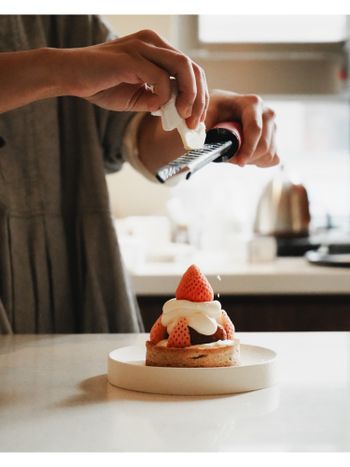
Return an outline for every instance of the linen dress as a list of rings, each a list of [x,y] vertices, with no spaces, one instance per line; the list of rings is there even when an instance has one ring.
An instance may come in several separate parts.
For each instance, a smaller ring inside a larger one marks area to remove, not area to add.
[[[130,332],[142,331],[142,323],[136,301],[130,289],[122,264],[111,216],[104,171],[119,171],[123,162],[121,143],[127,125],[133,114],[105,111],[82,99],[71,97],[60,97],[37,102],[0,114],[0,332],[29,333]],[[75,47],[86,46],[108,40],[111,36],[107,26],[96,16],[5,16],[0,18],[0,52],[22,50],[48,46],[53,47]]]

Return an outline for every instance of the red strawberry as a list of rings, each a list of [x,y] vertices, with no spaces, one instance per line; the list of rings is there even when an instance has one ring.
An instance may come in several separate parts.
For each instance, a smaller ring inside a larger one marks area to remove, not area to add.
[[[166,338],[167,334],[167,328],[161,324],[161,317],[159,317],[152,327],[150,333],[150,340],[153,344],[157,344],[160,341]]]
[[[222,327],[224,326],[218,325],[217,329],[215,333],[214,335],[213,333],[213,339],[214,341],[221,340],[225,340],[227,339],[227,335],[226,330]]]
[[[204,276],[196,265],[191,265],[184,274],[177,288],[176,293],[176,300],[187,300],[195,302],[199,302],[212,301],[214,297],[213,289],[205,276]]]
[[[176,347],[181,348],[186,347],[191,345],[190,332],[188,326],[188,322],[186,318],[180,318],[175,326],[171,332],[169,336],[167,346],[170,347]]]
[[[227,339],[232,340],[234,339],[234,335],[235,329],[234,325],[226,312],[227,311],[222,310],[221,322],[222,322],[223,327],[226,332],[227,336]]]

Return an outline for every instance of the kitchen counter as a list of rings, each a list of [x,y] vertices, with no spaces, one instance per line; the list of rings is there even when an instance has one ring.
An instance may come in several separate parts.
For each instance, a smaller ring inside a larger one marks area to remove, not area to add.
[[[240,331],[252,332],[261,331],[350,331],[349,307],[350,299],[350,268],[327,267],[311,265],[303,258],[279,258],[274,261],[265,263],[229,262],[227,258],[207,255],[191,259],[194,263],[199,265],[213,287],[215,297],[220,300],[224,309],[228,312]],[[173,296],[182,275],[190,263],[183,258],[183,262],[146,262],[131,270],[130,275],[133,288],[137,296],[145,326],[145,330],[149,331],[152,324],[158,317],[165,301]]]
[[[124,345],[143,343],[146,335],[44,335],[0,336],[0,451],[275,451],[350,451],[350,332],[335,333],[242,333],[238,335],[242,342],[268,346],[278,352],[280,384],[270,388],[243,394],[212,397],[177,397],[146,394],[118,389],[108,384],[106,378],[107,354],[113,349]]]
[[[256,264],[243,263],[227,264],[227,261],[213,261],[199,260],[197,263],[208,278],[216,294],[238,295],[261,294],[271,295],[294,294],[316,294],[320,295],[333,294],[350,294],[350,268],[339,268],[310,265],[304,258],[279,258],[272,262]],[[146,263],[130,272],[132,283],[136,294],[145,296],[168,295],[173,295],[181,276],[188,265],[183,263],[172,263]]]

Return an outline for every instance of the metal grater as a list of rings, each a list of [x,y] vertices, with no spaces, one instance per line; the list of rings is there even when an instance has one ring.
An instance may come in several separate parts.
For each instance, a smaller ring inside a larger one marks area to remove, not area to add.
[[[218,125],[208,131],[205,144],[201,149],[191,150],[168,164],[160,168],[156,174],[156,178],[162,183],[174,181],[180,178],[189,179],[191,175],[212,161],[219,162],[226,161],[232,158],[236,154],[240,147],[242,142],[241,129],[240,124],[236,122],[226,122]]]
[[[227,150],[232,144],[231,140],[221,143],[205,144],[203,148],[195,150],[192,150],[181,156],[172,162],[163,167],[157,172],[156,177],[160,182],[164,183],[169,179],[175,176],[181,176],[186,179],[189,179],[192,174],[204,166],[221,156],[223,151]]]

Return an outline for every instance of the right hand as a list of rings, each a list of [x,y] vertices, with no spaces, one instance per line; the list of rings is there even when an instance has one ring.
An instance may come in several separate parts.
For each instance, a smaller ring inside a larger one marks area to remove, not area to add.
[[[214,90],[211,94],[210,105],[207,113],[206,124],[208,128],[212,128],[214,125],[223,121],[240,121],[242,125],[243,135],[243,143],[239,151],[233,159],[229,162],[235,164],[242,166],[249,164],[255,165],[259,167],[272,167],[280,162],[276,146],[276,133],[275,112],[265,104],[263,100],[258,96],[253,94],[239,94],[232,92],[221,90]]]
[[[120,111],[155,111],[168,101],[171,95],[170,76],[176,77],[178,90],[176,106],[181,117],[185,119],[189,128],[195,128],[200,121],[204,121],[209,101],[209,95],[204,71],[186,55],[174,48],[154,32],[149,30],[145,30],[108,42],[92,46],[62,50],[62,67],[60,71],[63,80],[69,83],[70,94],[84,98],[91,102],[109,110]]]

